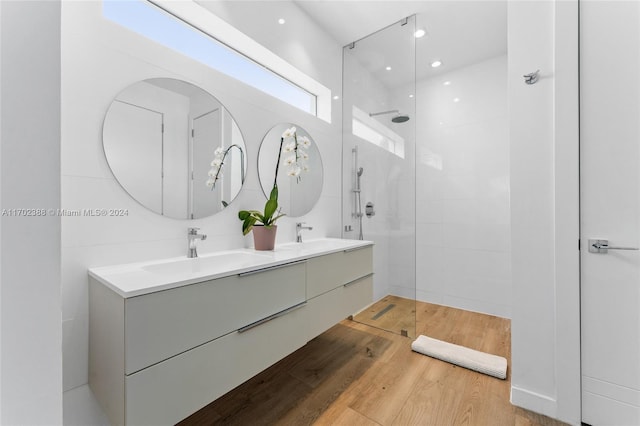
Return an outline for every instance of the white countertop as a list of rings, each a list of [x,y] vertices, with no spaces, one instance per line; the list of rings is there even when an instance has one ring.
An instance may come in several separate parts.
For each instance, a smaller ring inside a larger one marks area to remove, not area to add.
[[[124,298],[128,298],[205,281],[281,265],[341,251],[355,249],[373,245],[371,241],[325,238],[296,243],[278,244],[273,251],[257,251],[253,249],[238,249],[205,254],[193,259],[182,257],[94,268],[89,269],[89,275],[111,289]]]

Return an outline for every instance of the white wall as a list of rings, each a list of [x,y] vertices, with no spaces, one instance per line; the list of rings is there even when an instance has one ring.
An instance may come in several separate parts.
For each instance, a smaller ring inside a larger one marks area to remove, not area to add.
[[[65,2],[63,6],[62,59],[62,206],[68,209],[97,208],[121,208],[130,210],[127,217],[64,217],[62,223],[62,275],[64,354],[64,388],[69,389],[87,383],[87,320],[87,268],[157,258],[186,255],[186,228],[197,225],[209,237],[198,244],[200,254],[219,250],[252,246],[251,236],[243,237],[237,213],[240,209],[261,208],[265,202],[256,171],[258,149],[261,139],[273,125],[282,122],[291,122],[306,129],[318,144],[325,169],[325,181],[321,198],[312,212],[301,218],[285,217],[278,222],[278,243],[295,240],[295,222],[302,220],[315,228],[305,234],[307,238],[340,235],[340,182],[341,146],[339,101],[334,104],[332,125],[327,123],[135,34],[101,17],[101,2]],[[102,151],[101,132],[103,117],[113,97],[131,83],[151,77],[173,77],[197,84],[221,101],[237,121],[247,146],[248,170],[245,186],[230,208],[212,217],[198,220],[174,220],[154,214],[138,205],[118,185],[108,167]],[[341,49],[292,3],[238,4],[226,18],[252,29],[251,36],[262,42],[274,43],[266,46],[337,93],[341,90]],[[269,39],[261,36],[275,31],[261,18],[281,7],[292,14],[291,21],[304,29],[278,26],[280,37]]]
[[[513,296],[512,319],[512,385],[511,400],[513,404],[574,424],[580,424],[580,382],[578,222],[578,10],[576,1],[549,0],[536,2],[510,2],[508,13],[509,100],[511,159],[511,203]],[[534,85],[526,85],[522,76],[537,69],[541,70],[541,80]]]
[[[0,346],[2,350],[0,368],[0,424],[60,424],[62,420],[62,376],[60,310],[60,218],[47,212],[45,216],[20,216],[2,215],[0,226],[2,237],[0,249]],[[0,209],[58,209],[60,203],[60,1],[7,2],[3,0],[0,4],[0,64],[0,91],[2,95],[0,110],[0,160]]]
[[[416,249],[417,253],[416,292],[419,300],[505,317],[511,317],[511,303],[509,183],[509,152],[507,98],[507,56],[503,55],[421,81],[417,85],[417,177],[416,194],[417,204]]]

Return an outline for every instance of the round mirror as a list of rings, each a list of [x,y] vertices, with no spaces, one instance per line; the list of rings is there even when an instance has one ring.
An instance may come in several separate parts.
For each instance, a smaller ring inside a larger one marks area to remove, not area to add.
[[[219,101],[201,88],[180,80],[165,78],[156,78],[138,82],[126,88],[113,100],[106,114],[103,127],[103,145],[107,162],[119,184],[137,201],[145,207],[159,214],[178,219],[196,219],[212,215],[224,209],[238,194],[244,182],[247,163],[246,149],[242,135],[234,119]]]
[[[323,183],[323,168],[319,150],[312,138],[305,130],[291,123],[283,123],[275,126],[264,136],[260,147],[258,161],[258,167],[260,182],[264,193],[267,198],[273,188],[276,172],[279,196],[278,201],[281,211],[291,217],[296,217],[304,215],[311,211],[321,195]]]

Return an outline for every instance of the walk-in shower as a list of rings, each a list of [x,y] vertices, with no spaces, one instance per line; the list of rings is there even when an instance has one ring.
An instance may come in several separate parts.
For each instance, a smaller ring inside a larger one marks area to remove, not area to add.
[[[343,130],[343,217],[345,238],[372,240],[374,244],[374,296],[371,307],[354,316],[354,320],[410,337],[415,335],[415,127],[415,99],[415,15],[346,46],[343,51]]]

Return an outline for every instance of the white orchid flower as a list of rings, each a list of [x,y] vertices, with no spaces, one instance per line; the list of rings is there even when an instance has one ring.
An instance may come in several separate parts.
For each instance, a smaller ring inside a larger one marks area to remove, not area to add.
[[[311,144],[310,139],[305,136],[303,136],[299,138],[298,139],[299,144],[303,146],[305,148],[309,148]]]
[[[298,177],[301,171],[300,167],[296,166],[289,168],[287,175],[291,177]]]
[[[215,180],[210,178],[206,182],[206,186],[211,188],[212,187],[214,186],[215,182]]]
[[[296,127],[292,127],[285,130],[282,135],[282,138],[287,138],[293,136],[297,130]]]
[[[291,152],[295,150],[296,146],[295,142],[291,142],[284,146],[284,152]]]
[[[222,163],[222,159],[218,158],[216,158],[211,162],[211,166],[216,168],[220,168],[220,167]]]
[[[288,156],[290,157],[285,158],[284,163],[288,166],[290,166],[296,163],[296,156],[294,155]]]
[[[221,156],[223,155],[225,150],[224,149],[223,147],[218,147],[214,152],[215,155],[217,156]]]
[[[215,178],[217,171],[217,169],[213,168],[209,170],[208,175],[209,177],[214,178]]]
[[[305,164],[302,166],[302,170],[305,172],[309,172],[310,170],[310,169],[308,165],[309,164]]]
[[[309,156],[307,152],[302,150],[298,150],[298,153],[301,158],[305,160],[308,160],[309,158]]]

